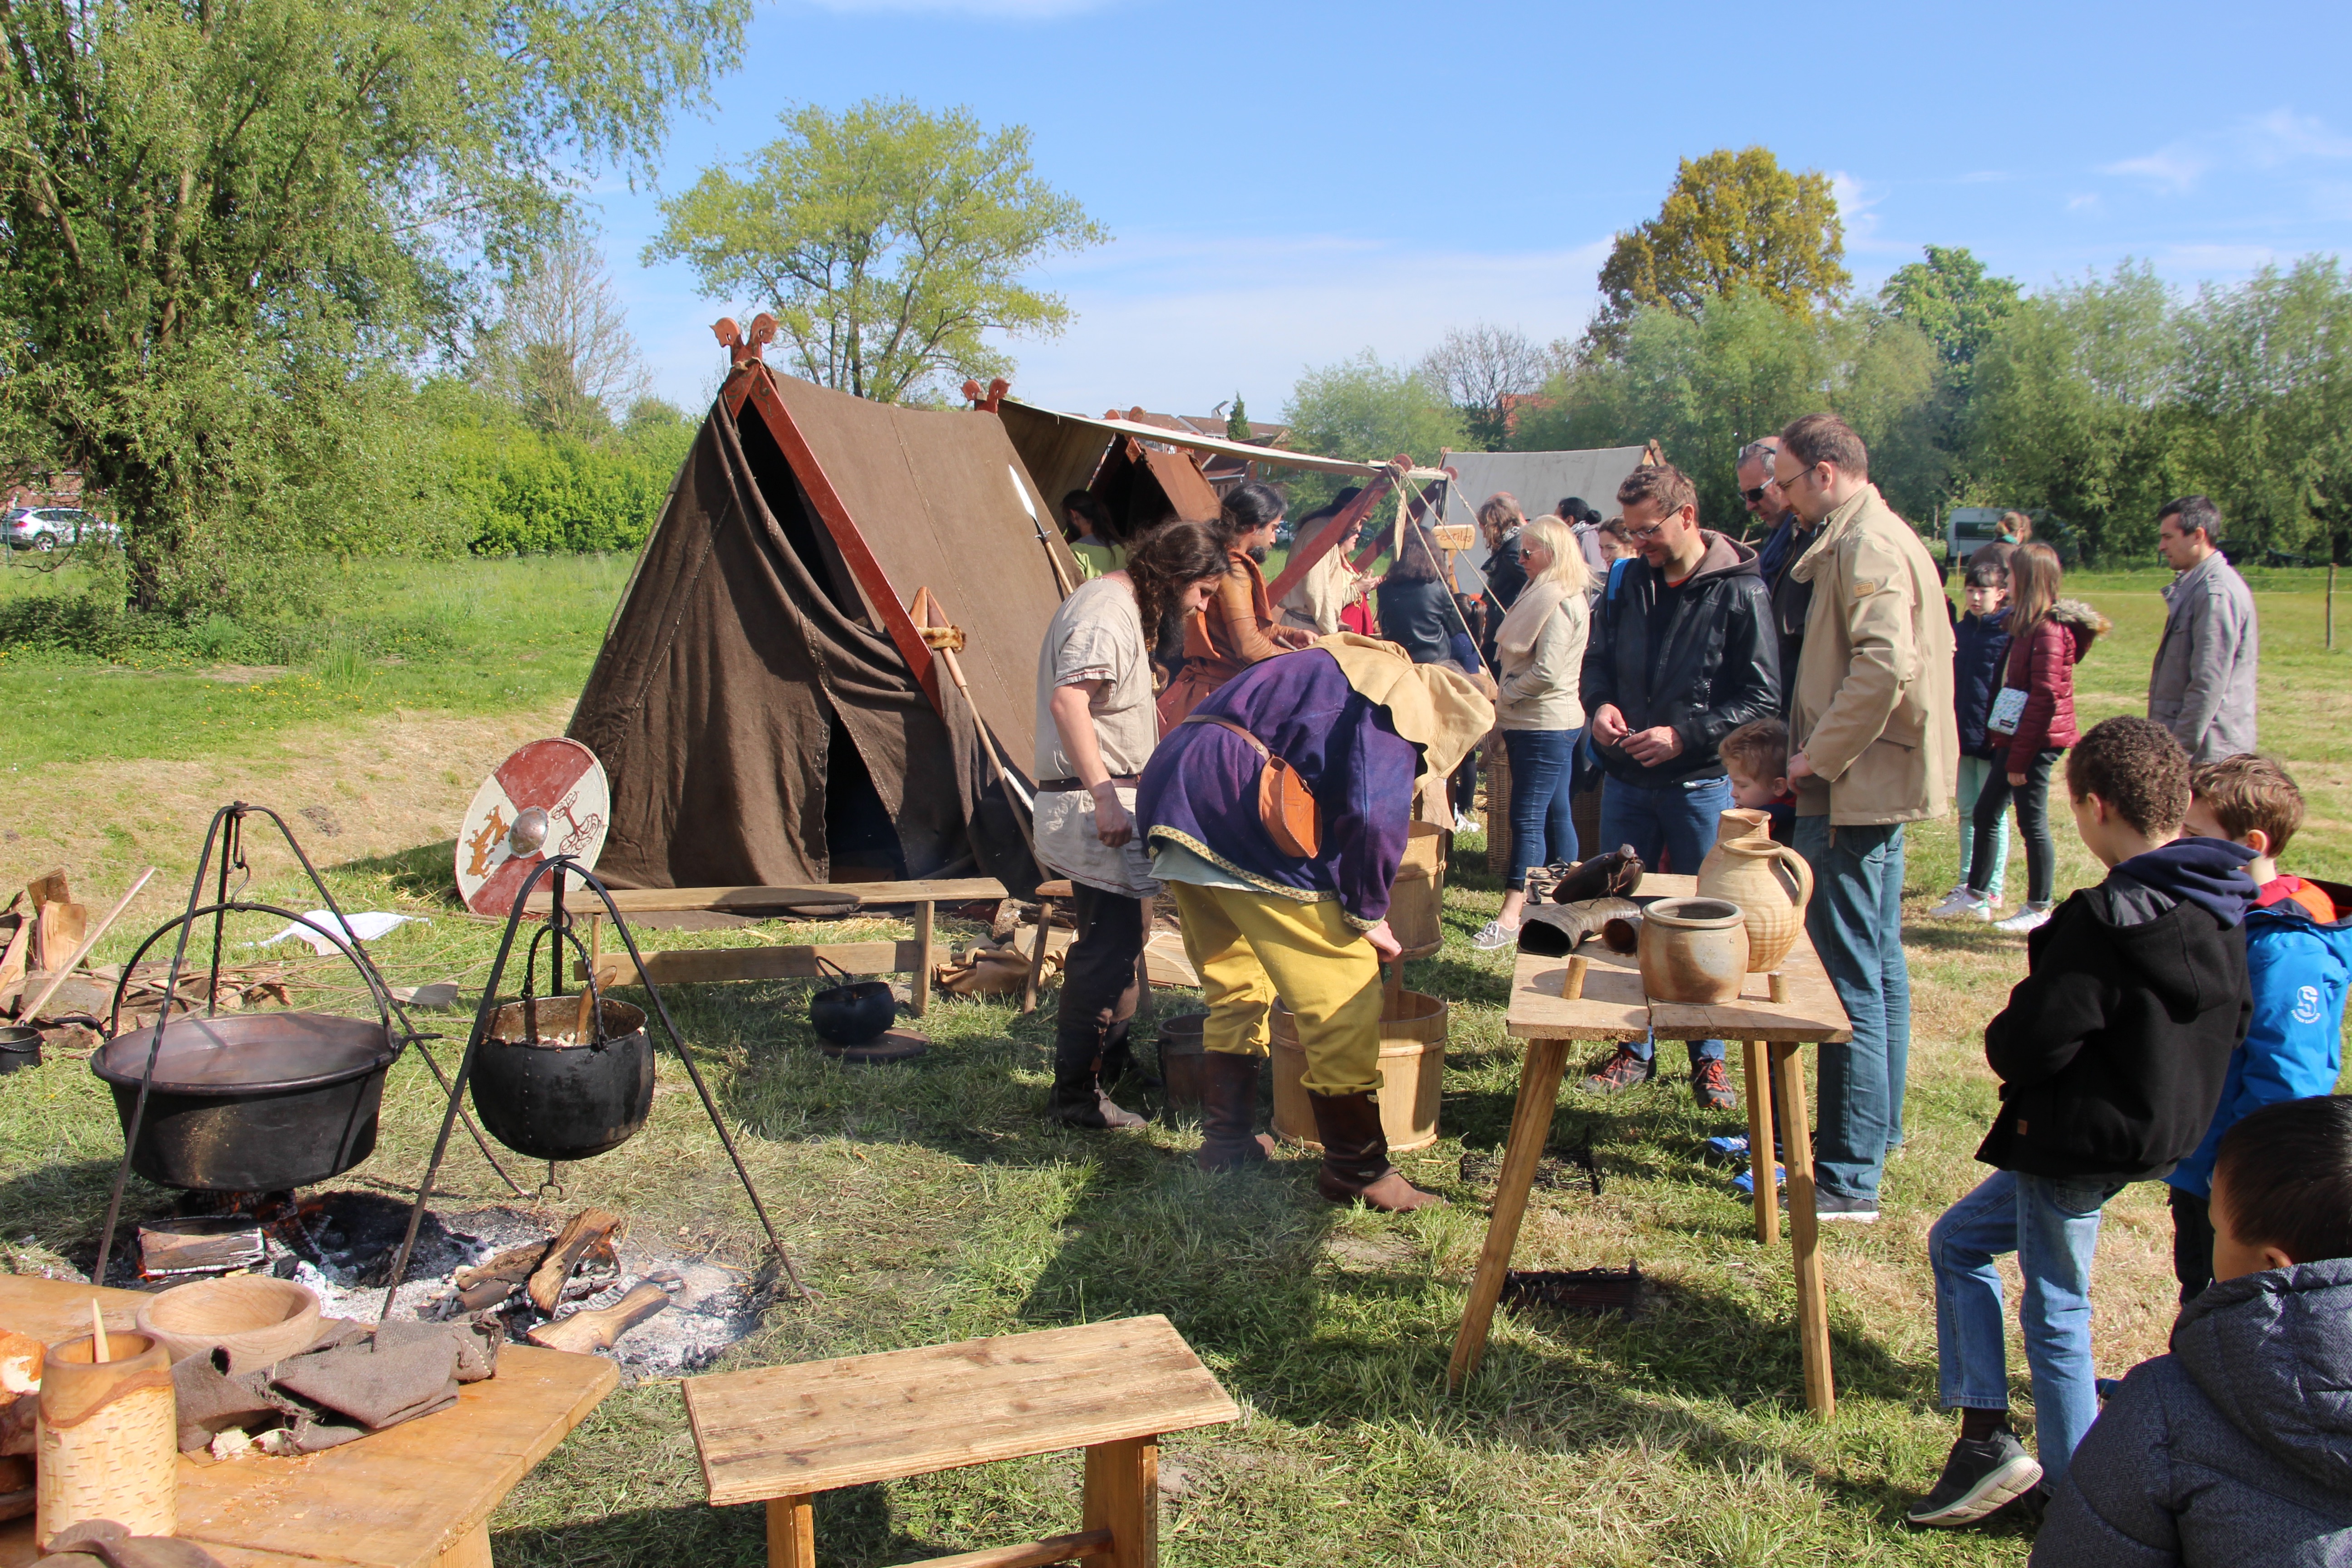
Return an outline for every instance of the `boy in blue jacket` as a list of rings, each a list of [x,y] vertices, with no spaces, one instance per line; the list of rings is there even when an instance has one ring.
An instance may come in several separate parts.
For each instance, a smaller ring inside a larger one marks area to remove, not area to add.
[[[1964,915],[1988,921],[2000,904],[2009,846],[2009,817],[2004,814],[1995,832],[1993,861],[1983,900],[1974,898],[1969,889],[1973,839],[1972,817],[1977,798],[1993,773],[2002,738],[1989,733],[1987,725],[2008,658],[2010,640],[2007,620],[2008,579],[2005,547],[1988,545],[1970,557],[1966,569],[1967,612],[1956,620],[1954,634],[1954,701],[1960,751],[1957,789],[1959,849],[1958,878],[1943,902],[1929,911],[1931,919]]]
[[[2199,1148],[2167,1177],[2175,1227],[2174,1262],[2183,1304],[2211,1284],[2214,1230],[2209,1210],[2213,1166],[2221,1140],[2242,1117],[2267,1104],[2333,1094],[2340,1074],[2342,1023],[2352,965],[2352,889],[2280,874],[2276,862],[2303,820],[2305,803],[2293,779],[2272,758],[2242,753],[2194,768],[2186,832],[2236,841],[2255,852],[2248,869],[2261,889],[2244,922],[2252,1014],[2246,1039],[2231,1053],[2217,1112]]]

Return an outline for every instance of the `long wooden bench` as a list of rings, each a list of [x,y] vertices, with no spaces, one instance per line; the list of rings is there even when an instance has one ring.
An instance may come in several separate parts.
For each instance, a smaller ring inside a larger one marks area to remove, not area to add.
[[[1113,1568],[1155,1568],[1158,1544],[1158,1441],[1160,1435],[1236,1420],[1239,1409],[1164,1316],[1156,1315],[891,1352],[688,1378],[683,1391],[711,1504],[765,1503],[771,1568],[814,1568],[814,1496],[820,1492],[1075,1447],[1085,1448],[1082,1528],[1041,1541],[930,1559],[904,1568],[1034,1568],[1081,1558]]]
[[[787,978],[816,978],[827,973],[819,963],[821,957],[850,973],[911,973],[910,1011],[919,1018],[927,1010],[934,965],[933,932],[935,904],[1001,900],[1008,895],[1003,885],[992,877],[802,886],[691,888],[614,890],[612,900],[621,914],[718,913],[753,918],[782,915],[822,906],[828,914],[912,905],[916,935],[911,942],[759,945],[743,947],[645,952],[644,976],[658,985]],[[636,983],[625,952],[609,954],[602,950],[602,904],[574,892],[569,908],[589,916],[589,949],[600,988]],[[527,905],[532,914],[544,914],[551,906],[551,894],[536,890]],[[586,980],[589,964],[574,963],[574,981]]]

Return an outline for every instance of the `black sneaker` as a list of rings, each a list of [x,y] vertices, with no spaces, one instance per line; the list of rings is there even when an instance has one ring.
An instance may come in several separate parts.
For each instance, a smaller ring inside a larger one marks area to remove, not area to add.
[[[1836,1222],[1874,1224],[1880,1216],[1876,1198],[1854,1197],[1817,1189],[1814,1204],[1816,1220],[1822,1223]]]
[[[1906,1511],[1906,1521],[1916,1527],[1950,1529],[1974,1524],[2039,1485],[2042,1473],[2041,1464],[2025,1452],[2015,1435],[2004,1426],[1986,1439],[1956,1441],[1938,1481],[1930,1492]]]
[[[1654,1058],[1646,1058],[1637,1056],[1628,1046],[1621,1044],[1612,1057],[1592,1075],[1583,1079],[1583,1088],[1590,1092],[1612,1094],[1651,1081],[1655,1072]]]

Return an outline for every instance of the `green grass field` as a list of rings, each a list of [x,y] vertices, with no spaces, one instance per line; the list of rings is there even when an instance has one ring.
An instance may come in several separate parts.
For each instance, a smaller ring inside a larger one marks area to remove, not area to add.
[[[1676,1074],[1614,1100],[1563,1092],[1555,1143],[1591,1141],[1607,1177],[1604,1194],[1539,1189],[1519,1247],[1521,1268],[1640,1264],[1654,1290],[1631,1321],[1507,1313],[1473,1386],[1450,1397],[1443,1373],[1484,1224],[1483,1193],[1458,1175],[1464,1153],[1496,1149],[1507,1124],[1519,1053],[1502,1029],[1509,957],[1466,947],[1500,897],[1475,837],[1458,842],[1443,952],[1411,967],[1407,984],[1453,1003],[1442,1142],[1402,1163],[1454,1205],[1399,1220],[1324,1205],[1304,1159],[1218,1178],[1192,1170],[1192,1129],[1087,1136],[1042,1122],[1051,1026],[990,1001],[944,1001],[927,1022],[934,1050],[908,1066],[844,1070],[814,1050],[797,984],[685,987],[670,994],[818,1301],[780,1304],[725,1365],[800,1360],[1143,1312],[1167,1312],[1244,1407],[1241,1423],[1171,1439],[1163,1466],[1163,1560],[1172,1565],[2023,1563],[2031,1540],[2016,1531],[1921,1538],[1902,1528],[1901,1507],[1933,1479],[1954,1429],[1937,1407],[1926,1226],[1981,1173],[1971,1158],[1995,1100],[1979,1031],[2022,969],[2022,940],[1918,919],[1952,882],[1957,832],[1948,821],[1913,831],[1906,931],[1916,993],[1907,1146],[1889,1167],[1885,1221],[1825,1239],[1840,1415],[1824,1425],[1803,1412],[1787,1250],[1753,1243],[1748,1208],[1699,1146],[1738,1119],[1697,1111]],[[69,660],[0,664],[8,752],[79,789],[155,756],[242,788],[234,760],[261,739],[312,772],[260,775],[248,798],[296,808],[271,780],[347,780],[356,799],[401,763],[392,739],[442,713],[454,734],[501,705],[528,720],[577,689],[625,563],[458,563],[386,587],[369,614],[390,626],[428,603],[467,605],[463,632],[356,676],[350,701],[270,700],[237,728],[191,728],[184,705],[254,700],[195,668],[133,674]],[[583,1568],[763,1562],[758,1510],[704,1508],[677,1388],[652,1382],[621,1391],[532,1475],[492,1523],[500,1563]],[[1068,1454],[831,1494],[817,1506],[822,1560],[860,1568],[1074,1529],[1077,1465]],[[65,1059],[0,1082],[0,1234],[22,1264],[78,1251],[91,1240],[121,1143],[110,1106],[83,1066]],[[2315,574],[2263,582],[2263,733],[2312,797],[2288,865],[2352,880],[2352,663],[2323,648]],[[681,1074],[666,1059],[652,1123],[620,1153],[565,1169],[567,1201],[618,1206],[636,1226],[747,1262],[756,1230]],[[454,909],[446,829],[419,828],[389,849],[356,856],[313,838],[345,906],[426,914],[378,945],[394,984],[482,980],[497,933]],[[2111,1205],[2097,1272],[2098,1370],[2111,1376],[2162,1348],[2170,1320],[2169,1226],[2158,1188],[2138,1185]],[[2137,709],[2162,612],[2156,573],[2073,580],[2116,624],[2077,674],[2084,721]],[[418,1176],[439,1114],[421,1064],[396,1068],[379,1152],[347,1181],[397,1190]],[[119,891],[134,852],[184,874],[205,814],[191,801],[124,825],[136,845],[75,866],[91,902]],[[419,824],[450,820],[499,752],[409,767]],[[64,802],[20,795],[0,868],[24,869]],[[461,1145],[446,1173],[453,1208],[492,1198],[488,1172]],[[100,956],[118,960],[183,894],[152,891]],[[255,854],[256,893],[300,899],[282,854]],[[2097,874],[2060,816],[2061,892]],[[650,938],[661,946],[777,940],[781,927]],[[357,1000],[299,950],[317,1005]],[[2015,1403],[2031,1398],[2013,1347]]]

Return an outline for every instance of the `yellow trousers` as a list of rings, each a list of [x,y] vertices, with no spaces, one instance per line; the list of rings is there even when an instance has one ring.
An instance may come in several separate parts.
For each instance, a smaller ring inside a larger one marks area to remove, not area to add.
[[[1337,900],[1303,903],[1269,894],[1171,882],[1182,923],[1184,943],[1211,1009],[1203,1032],[1205,1050],[1261,1057],[1270,1054],[1269,1009],[1277,995],[1291,1012],[1306,1060],[1304,1085],[1309,1091],[1334,1096],[1378,1089],[1380,1083],[1380,1026],[1382,994],[1378,957],[1360,931],[1349,925]]]

